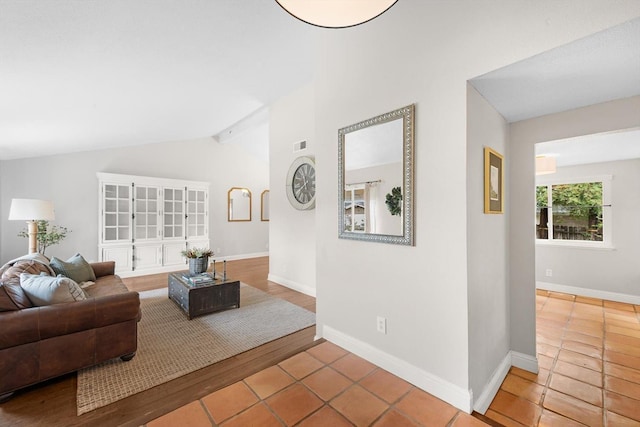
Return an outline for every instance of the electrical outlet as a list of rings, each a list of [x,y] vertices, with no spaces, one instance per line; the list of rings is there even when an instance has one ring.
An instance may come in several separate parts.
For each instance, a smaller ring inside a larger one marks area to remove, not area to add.
[[[216,248],[216,253],[220,254],[221,252],[221,248],[217,247],[219,248]]]
[[[383,334],[386,334],[387,332],[387,323],[386,318],[379,316],[377,318],[377,331]]]
[[[545,271],[546,277],[552,277],[552,269],[546,269],[546,273]]]

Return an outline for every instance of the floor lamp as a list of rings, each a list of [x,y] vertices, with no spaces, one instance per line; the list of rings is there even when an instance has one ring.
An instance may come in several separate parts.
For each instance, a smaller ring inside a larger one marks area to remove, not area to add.
[[[8,220],[24,220],[28,223],[29,246],[29,254],[37,252],[37,239],[38,227],[36,221],[43,220],[55,220],[55,215],[52,201],[48,201],[33,199],[12,199]]]

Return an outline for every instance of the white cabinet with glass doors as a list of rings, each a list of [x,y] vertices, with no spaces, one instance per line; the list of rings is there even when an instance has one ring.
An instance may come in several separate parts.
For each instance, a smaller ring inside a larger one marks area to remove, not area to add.
[[[209,184],[204,182],[104,173],[98,173],[100,195],[99,200],[99,255],[101,260],[112,260],[116,262],[116,273],[125,276],[175,270],[187,265],[185,260],[180,251],[193,247],[209,247],[208,224],[208,194]]]

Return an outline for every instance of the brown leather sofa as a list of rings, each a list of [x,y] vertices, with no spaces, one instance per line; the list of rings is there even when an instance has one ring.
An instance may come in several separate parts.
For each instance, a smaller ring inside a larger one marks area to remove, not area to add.
[[[8,269],[0,270],[0,402],[7,399],[18,389],[118,357],[125,361],[132,360],[137,349],[137,324],[141,317],[139,293],[129,291],[118,276],[114,274],[115,262],[91,263],[97,279],[95,284],[85,289],[87,300],[36,307],[32,304],[20,287],[19,272],[27,272],[33,274],[48,273],[44,267],[32,261],[21,261]]]

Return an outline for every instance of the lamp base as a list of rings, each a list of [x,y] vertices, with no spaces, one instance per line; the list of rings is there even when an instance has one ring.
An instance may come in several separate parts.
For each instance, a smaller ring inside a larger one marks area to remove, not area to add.
[[[29,254],[36,253],[38,252],[37,247],[37,240],[38,226],[36,221],[32,220],[33,221],[27,221],[28,228],[29,242]]]

